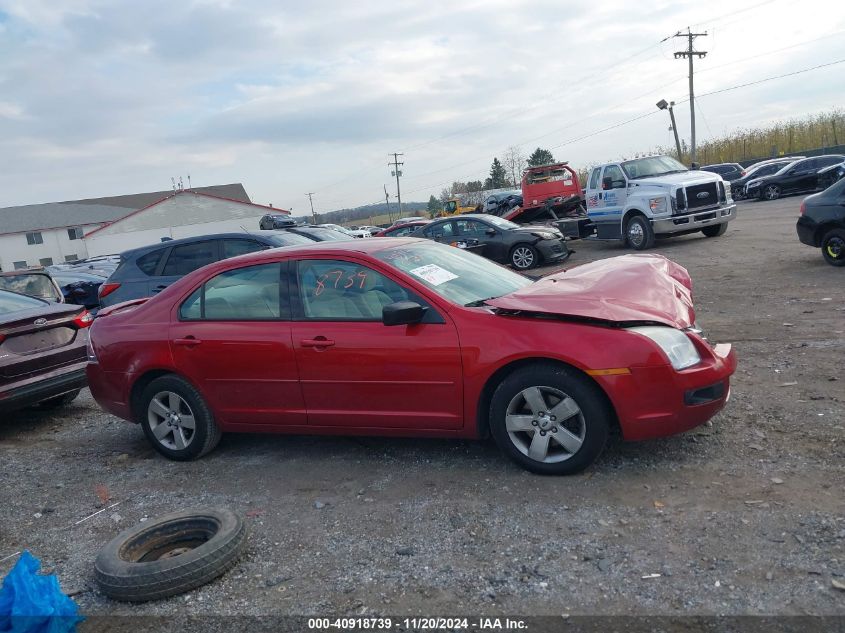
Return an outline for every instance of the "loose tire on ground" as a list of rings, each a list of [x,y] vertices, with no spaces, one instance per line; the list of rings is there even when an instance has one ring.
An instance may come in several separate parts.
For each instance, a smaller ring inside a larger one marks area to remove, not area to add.
[[[191,383],[177,375],[172,374],[156,378],[146,387],[141,396],[139,409],[136,413],[145,435],[157,451],[168,458],[179,461],[187,461],[199,458],[211,451],[219,443],[222,434],[215,421],[212,413],[202,396]]]
[[[821,242],[821,248],[824,259],[828,264],[839,267],[845,266],[845,230],[841,229],[833,229],[825,233]]]
[[[78,389],[40,402],[37,406],[42,409],[56,409],[69,404],[80,394],[81,390]]]
[[[540,363],[513,371],[496,388],[491,401],[489,416],[491,433],[502,451],[514,461],[531,472],[544,475],[570,475],[582,471],[596,460],[605,446],[613,414],[610,405],[598,386],[585,376],[573,369],[562,365]]]
[[[714,225],[708,226],[702,229],[702,233],[708,238],[717,237],[722,235],[726,232],[728,225],[727,221],[723,223],[718,225]]]
[[[639,251],[649,249],[654,245],[655,235],[650,222],[647,218],[638,214],[629,217],[626,222],[624,232],[625,240],[629,247]]]
[[[116,600],[138,602],[160,599],[188,591],[207,583],[221,575],[235,564],[245,547],[247,540],[247,530],[242,518],[229,510],[212,508],[172,513],[124,530],[101,550],[95,562],[95,578],[103,593]]]

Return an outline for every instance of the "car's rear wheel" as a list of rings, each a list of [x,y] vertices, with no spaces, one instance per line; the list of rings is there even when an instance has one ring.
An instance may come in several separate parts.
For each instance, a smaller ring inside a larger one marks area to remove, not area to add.
[[[781,194],[781,188],[777,185],[771,184],[763,187],[761,191],[761,196],[763,199],[771,201],[779,198]]]
[[[516,370],[505,378],[493,393],[490,409],[490,423],[491,433],[502,450],[513,460],[531,472],[546,475],[566,475],[578,473],[594,462],[605,446],[612,414],[609,404],[599,388],[586,377],[571,368],[547,363]]]
[[[518,270],[527,270],[539,264],[540,257],[538,251],[532,246],[528,244],[518,244],[512,249],[510,257],[512,267]]]
[[[653,229],[649,220],[641,215],[633,215],[627,221],[625,227],[625,239],[627,244],[635,250],[645,250],[652,247],[654,243],[655,237]]]
[[[186,461],[198,458],[209,452],[219,443],[221,432],[214,419],[213,415],[202,396],[187,380],[175,375],[170,375],[156,378],[144,389],[139,409],[140,423],[146,436],[156,450],[163,455],[173,460]]]
[[[845,230],[841,229],[832,229],[823,236],[821,246],[823,256],[826,262],[834,266],[840,267],[845,266]]]
[[[717,237],[722,235],[726,232],[728,225],[727,221],[723,223],[718,225],[714,225],[708,226],[702,229],[702,233],[707,237]]]

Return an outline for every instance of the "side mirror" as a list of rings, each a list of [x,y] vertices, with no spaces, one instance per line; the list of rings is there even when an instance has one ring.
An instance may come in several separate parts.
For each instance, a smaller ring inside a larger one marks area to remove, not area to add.
[[[496,234],[496,230],[493,228],[488,228],[485,230],[485,234],[489,236],[495,236]]]
[[[608,176],[609,177],[604,177],[602,181],[602,189],[606,190],[614,188],[613,187],[613,182],[612,178]]]
[[[383,306],[382,320],[384,325],[388,326],[417,324],[423,319],[426,309],[418,303],[409,301],[402,301]]]
[[[696,162],[692,162],[690,166],[691,170],[698,170],[700,167],[700,163]]]

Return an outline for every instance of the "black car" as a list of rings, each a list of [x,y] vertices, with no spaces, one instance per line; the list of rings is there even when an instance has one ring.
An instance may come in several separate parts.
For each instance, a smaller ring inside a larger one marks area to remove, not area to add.
[[[100,287],[106,280],[105,276],[73,270],[67,271],[57,271],[51,272],[51,276],[61,289],[66,303],[82,305],[90,310],[99,307],[98,291]]]
[[[745,187],[747,183],[756,178],[772,175],[784,167],[804,157],[799,156],[762,161],[749,166],[742,172],[742,176],[730,182],[732,197],[735,199],[741,199],[745,198]]]
[[[699,168],[700,170],[715,173],[719,175],[727,182],[735,180],[743,176],[743,167],[737,163],[723,163],[719,164],[707,165]]]
[[[841,162],[845,159],[844,155],[826,155],[802,159],[789,164],[774,174],[760,178],[753,178],[747,183],[745,193],[748,198],[758,197],[762,200],[774,200],[785,194],[792,194],[815,191],[819,190],[819,173],[822,169]]]
[[[556,228],[522,226],[492,215],[470,214],[456,216],[433,221],[411,233],[408,237],[422,237],[449,244],[480,244],[484,246],[483,255],[496,262],[509,264],[517,270],[527,270],[538,265],[564,261],[571,254],[562,235]]]
[[[821,249],[824,259],[831,265],[840,267],[845,266],[845,178],[822,192],[807,197],[801,204],[801,214],[797,222],[796,228],[799,239],[804,244]]]
[[[99,304],[104,307],[132,299],[148,297],[158,293],[185,275],[203,266],[227,258],[276,247],[298,245],[312,243],[312,239],[287,231],[263,231],[255,233],[226,233],[171,240],[132,250],[122,253],[119,266],[99,288]]]
[[[291,226],[295,226],[296,222],[286,215],[281,214],[267,213],[259,221],[259,228],[262,230],[267,230],[287,228]]]
[[[820,169],[818,173],[819,183],[819,188],[823,190],[827,188],[845,177],[845,161]]]

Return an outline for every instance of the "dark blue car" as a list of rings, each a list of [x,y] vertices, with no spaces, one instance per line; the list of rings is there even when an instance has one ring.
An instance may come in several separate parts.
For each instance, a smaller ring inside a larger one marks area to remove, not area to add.
[[[158,293],[185,275],[203,266],[227,258],[271,248],[312,243],[314,239],[287,231],[281,230],[256,233],[225,233],[165,241],[122,253],[119,266],[99,288],[100,307],[104,307],[132,299],[148,297]]]

